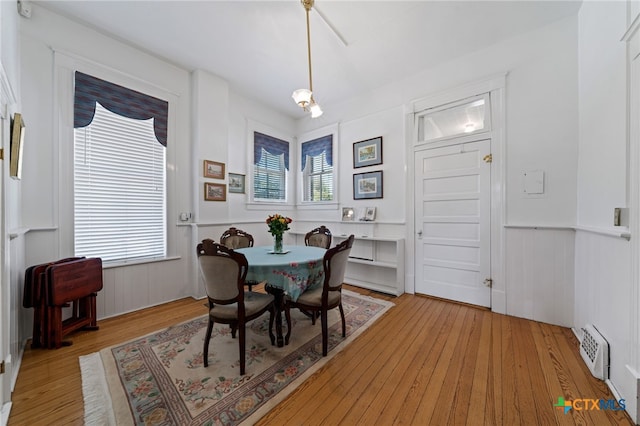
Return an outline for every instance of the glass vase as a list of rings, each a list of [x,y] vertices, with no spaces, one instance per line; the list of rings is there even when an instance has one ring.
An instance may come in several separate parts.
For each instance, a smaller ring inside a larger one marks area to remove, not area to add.
[[[282,253],[283,251],[283,235],[281,234],[276,234],[278,235],[274,235],[274,247],[273,252],[276,253]]]

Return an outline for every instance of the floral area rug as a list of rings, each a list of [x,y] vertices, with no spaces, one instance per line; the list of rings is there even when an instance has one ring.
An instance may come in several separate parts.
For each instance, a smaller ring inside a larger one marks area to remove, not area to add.
[[[237,339],[232,339],[229,326],[221,324],[215,324],[209,348],[209,365],[206,369],[203,364],[203,344],[207,321],[207,315],[80,358],[85,408],[85,425],[221,425],[252,424],[258,420],[390,308],[392,303],[343,290],[343,299],[347,328],[347,337],[342,339],[339,310],[335,308],[329,312],[329,352],[327,357],[322,357],[322,341],[320,319],[313,326],[310,319],[297,310],[292,310],[292,333],[289,345],[279,348],[270,344],[268,333],[268,313],[247,325],[246,348],[246,375],[239,375],[239,352]]]

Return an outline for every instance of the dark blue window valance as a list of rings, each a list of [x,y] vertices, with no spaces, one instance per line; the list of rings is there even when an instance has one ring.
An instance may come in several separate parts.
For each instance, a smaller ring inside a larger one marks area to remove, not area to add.
[[[307,156],[314,157],[318,156],[324,152],[326,153],[326,161],[329,166],[332,166],[332,135],[328,135],[314,140],[302,143],[301,166],[301,170],[304,171],[306,163]]]
[[[284,160],[285,168],[289,171],[289,143],[285,141],[263,134],[258,132],[254,132],[254,164],[259,164],[262,154],[262,149],[275,156],[284,155]]]
[[[74,128],[84,127],[90,124],[93,119],[97,102],[113,113],[132,119],[147,120],[154,117],[154,132],[157,139],[166,148],[167,140],[168,102],[94,77],[80,72],[76,70],[75,75],[74,118]]]

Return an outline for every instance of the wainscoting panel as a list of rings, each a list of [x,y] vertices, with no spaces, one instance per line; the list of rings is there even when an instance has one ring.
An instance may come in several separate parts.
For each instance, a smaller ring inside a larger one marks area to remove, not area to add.
[[[186,259],[170,260],[104,269],[103,274],[103,290],[98,294],[97,303],[98,319],[106,318],[185,297],[192,296],[193,285],[189,281],[189,268]]]
[[[24,313],[22,306],[22,302],[24,281],[25,257],[25,237],[23,232],[11,233],[9,241],[10,275],[9,295],[11,307],[10,314],[10,344],[9,351],[11,364],[6,367],[11,376],[11,387],[13,390],[16,381],[23,350],[25,335],[31,335],[32,323],[23,321]]]
[[[626,367],[634,364],[633,336],[634,332],[633,324],[638,314],[635,308],[633,297],[634,292],[631,274],[631,243],[627,239],[578,230],[576,234],[576,252],[575,309],[574,322],[577,333],[581,333],[580,328],[587,324],[593,324],[609,343],[610,360],[609,379],[617,390],[628,402],[628,408],[635,403],[638,392],[637,377]]]
[[[547,229],[518,227],[506,229],[505,245],[506,261],[506,313],[510,315],[567,327],[573,326],[574,292],[574,243],[575,231],[571,229]]]

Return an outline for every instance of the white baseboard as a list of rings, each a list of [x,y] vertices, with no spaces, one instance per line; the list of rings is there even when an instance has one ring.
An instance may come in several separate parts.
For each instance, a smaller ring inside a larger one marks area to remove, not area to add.
[[[491,292],[491,311],[497,313],[502,314],[506,314],[506,295],[505,291],[492,289]]]
[[[5,403],[2,407],[0,419],[0,425],[2,426],[6,426],[8,423],[9,416],[12,405],[12,402],[7,402],[9,403]]]

